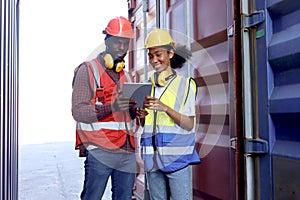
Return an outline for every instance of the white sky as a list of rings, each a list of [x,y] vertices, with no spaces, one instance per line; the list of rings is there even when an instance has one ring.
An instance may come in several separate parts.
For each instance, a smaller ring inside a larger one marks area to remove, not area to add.
[[[102,32],[111,18],[121,15],[127,17],[127,0],[111,0],[107,1],[99,0],[20,0],[20,79],[19,86],[20,90],[19,103],[19,144],[41,143],[45,143],[61,141],[75,141],[75,122],[72,117],[71,112],[71,101],[73,70],[89,56],[98,46],[103,44],[103,40],[104,36]]]

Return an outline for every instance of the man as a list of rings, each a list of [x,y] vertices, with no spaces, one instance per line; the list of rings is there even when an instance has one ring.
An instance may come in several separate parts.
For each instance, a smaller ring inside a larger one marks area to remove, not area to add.
[[[77,123],[76,128],[76,147],[80,152],[80,156],[86,156],[85,165],[85,173],[83,189],[81,193],[81,199],[86,200],[100,200],[105,190],[108,179],[111,177],[112,189],[112,200],[132,200],[132,191],[134,183],[136,166],[134,150],[135,145],[131,123],[135,117],[134,108],[135,103],[120,93],[123,87],[123,82],[130,82],[133,80],[124,69],[124,59],[129,48],[130,41],[134,36],[130,22],[125,17],[117,17],[110,20],[103,33],[106,34],[105,41],[106,50],[102,52],[94,59],[88,62],[84,62],[80,66],[76,68],[73,82],[72,105],[72,114]]]

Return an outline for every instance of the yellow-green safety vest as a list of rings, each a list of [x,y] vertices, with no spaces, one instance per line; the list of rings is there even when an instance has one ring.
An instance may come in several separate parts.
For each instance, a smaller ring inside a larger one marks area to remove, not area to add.
[[[189,131],[184,129],[164,112],[148,110],[149,114],[145,117],[145,124],[144,131],[141,138],[141,148],[145,171],[149,171],[157,169],[166,172],[172,172],[183,168],[190,164],[195,164],[201,162],[195,148],[195,124],[193,129]],[[188,95],[192,95],[195,99],[196,91],[196,84],[192,78],[186,78],[178,75],[173,79],[172,79],[160,97],[160,101],[181,114],[186,102]],[[191,84],[194,89],[195,93],[189,94]],[[155,87],[152,87],[152,97],[155,92]]]

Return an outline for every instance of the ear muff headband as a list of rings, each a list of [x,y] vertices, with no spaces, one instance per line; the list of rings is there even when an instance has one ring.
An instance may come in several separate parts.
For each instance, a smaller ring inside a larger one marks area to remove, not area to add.
[[[162,87],[166,85],[168,81],[169,80],[175,76],[176,74],[177,73],[173,70],[172,69],[172,74],[168,73],[170,72],[165,71],[159,72],[155,72],[151,77],[151,83],[155,86]]]
[[[105,66],[107,67],[105,68],[112,69],[116,72],[119,72],[123,70],[125,64],[124,61],[116,62],[115,64],[115,62],[110,54],[105,54],[103,57]]]

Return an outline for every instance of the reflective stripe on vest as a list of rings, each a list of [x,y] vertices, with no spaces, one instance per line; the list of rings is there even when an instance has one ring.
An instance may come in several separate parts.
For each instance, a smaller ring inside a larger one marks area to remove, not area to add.
[[[195,149],[195,127],[190,131],[185,130],[175,123],[173,119],[168,116],[165,112],[157,112],[155,143],[157,151],[155,154],[153,147],[152,140],[154,120],[154,112],[149,110],[149,113],[146,117],[144,133],[142,135],[141,141],[142,151],[142,155],[144,162],[146,171],[152,170],[154,166],[153,160],[156,160],[157,167],[164,172],[170,172],[175,171],[184,167],[191,163],[199,162],[199,158]],[[161,101],[178,112],[182,113],[183,108],[188,95],[190,83],[189,79],[179,76],[177,76],[169,85],[160,98]],[[194,91],[196,91],[195,87]]]
[[[86,123],[79,122],[78,124],[77,122],[77,130],[92,131],[103,129],[120,130],[126,130],[125,123],[123,122],[98,122],[90,124],[86,124]],[[131,122],[126,124],[129,130],[133,129],[132,128],[132,124]]]
[[[97,88],[97,84],[98,84],[99,87],[100,85],[100,76],[98,68],[96,63],[95,60],[91,60],[90,62],[92,67],[93,67],[93,73],[95,80],[96,84],[94,84],[94,90],[95,92]]]
[[[194,150],[194,146],[190,146],[186,147],[157,147],[159,152],[164,152],[164,155],[182,155],[182,152],[187,152],[184,154],[192,154]],[[146,155],[146,154],[151,155],[155,154],[154,153],[154,149],[152,147],[146,146],[142,149],[142,153]]]

